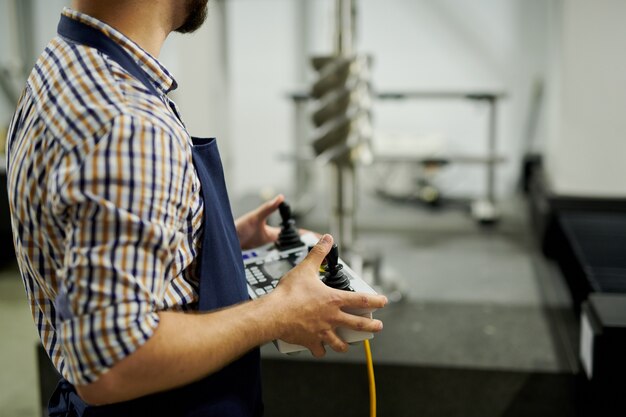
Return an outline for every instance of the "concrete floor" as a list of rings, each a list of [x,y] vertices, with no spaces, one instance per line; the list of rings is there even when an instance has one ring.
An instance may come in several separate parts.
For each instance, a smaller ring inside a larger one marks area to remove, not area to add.
[[[572,372],[577,365],[570,343],[573,320],[570,313],[568,296],[555,270],[537,253],[532,241],[522,202],[514,199],[503,205],[504,215],[500,224],[491,228],[483,228],[475,224],[466,212],[457,208],[445,208],[435,211],[410,204],[397,204],[364,195],[359,219],[362,247],[382,256],[385,281],[404,291],[405,299],[376,314],[385,322],[385,330],[373,340],[374,359],[378,363],[446,366],[464,369],[498,369],[549,372]],[[0,334],[6,335],[0,342],[0,416],[38,416],[38,390],[35,366],[35,342],[37,338],[17,270],[12,265],[0,273]],[[301,225],[321,231],[325,229],[327,208],[322,207],[303,220]],[[329,354],[324,362],[342,361],[363,362],[363,352],[354,346],[347,355]],[[279,355],[272,345],[263,348],[263,357],[290,360],[310,360],[310,355],[302,354],[293,359]]]

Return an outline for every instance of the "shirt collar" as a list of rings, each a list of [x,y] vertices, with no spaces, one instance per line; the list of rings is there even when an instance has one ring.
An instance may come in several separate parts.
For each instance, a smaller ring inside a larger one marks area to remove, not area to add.
[[[96,28],[124,48],[138,63],[158,89],[165,94],[169,93],[177,88],[177,82],[169,71],[154,57],[129,38],[117,30],[105,23],[84,13],[79,12],[65,6],[62,13],[65,16]]]

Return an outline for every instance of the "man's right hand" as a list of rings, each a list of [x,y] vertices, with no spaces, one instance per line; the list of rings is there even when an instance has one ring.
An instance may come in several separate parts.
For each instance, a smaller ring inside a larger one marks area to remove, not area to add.
[[[315,357],[322,357],[325,353],[325,343],[338,352],[345,352],[349,346],[335,333],[338,326],[360,331],[379,332],[383,326],[381,321],[346,313],[345,309],[375,309],[384,307],[388,301],[385,296],[337,290],[326,286],[319,278],[319,268],[332,246],[333,240],[330,235],[324,235],[303,261],[284,276],[274,291],[265,298],[272,299],[274,318],[278,325],[279,339],[308,348]]]

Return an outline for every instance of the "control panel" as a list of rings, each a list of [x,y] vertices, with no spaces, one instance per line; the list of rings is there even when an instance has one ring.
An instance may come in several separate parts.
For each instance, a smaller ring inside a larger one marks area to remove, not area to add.
[[[277,242],[242,252],[249,294],[252,299],[261,297],[269,293],[279,284],[281,277],[303,260],[311,247],[317,243],[318,239],[314,234],[310,233],[300,236],[296,228],[289,207],[286,203],[282,203],[279,209],[282,219],[280,236]],[[321,267],[319,273],[320,280],[330,287],[342,290],[376,294],[374,290],[358,276],[339,256],[338,246],[334,245]],[[337,335],[349,344],[373,338],[373,333],[343,328],[337,328]],[[305,347],[278,340],[274,342],[281,353],[293,353],[307,349]],[[374,309],[355,309],[345,311],[352,314],[371,318]]]

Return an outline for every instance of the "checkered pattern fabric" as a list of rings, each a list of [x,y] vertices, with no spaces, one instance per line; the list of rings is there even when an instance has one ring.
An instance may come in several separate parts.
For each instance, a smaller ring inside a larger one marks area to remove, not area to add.
[[[152,335],[158,323],[157,311],[197,309],[197,281],[194,261],[201,241],[203,206],[198,178],[192,162],[191,139],[166,94],[177,86],[175,80],[158,61],[121,33],[100,21],[66,8],[65,15],[97,28],[124,48],[143,68],[162,96],[157,98],[115,62],[95,49],[77,44],[58,36],[49,43],[30,76],[10,126],[7,146],[8,164],[8,188],[15,246],[19,265],[33,317],[43,344],[58,370],[73,384],[89,383],[140,346]]]

